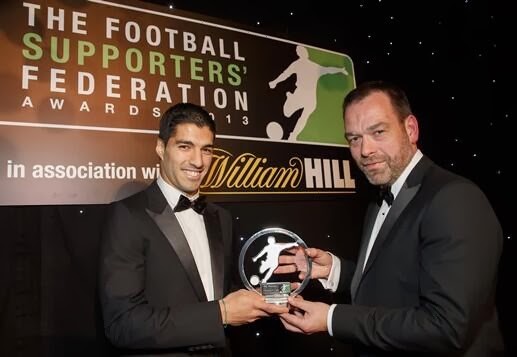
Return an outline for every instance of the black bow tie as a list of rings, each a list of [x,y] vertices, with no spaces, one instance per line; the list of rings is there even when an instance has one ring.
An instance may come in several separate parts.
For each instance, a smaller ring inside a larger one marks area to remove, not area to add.
[[[392,192],[391,191],[391,186],[383,186],[385,187],[380,187],[378,193],[377,202],[378,206],[382,206],[383,199],[389,205],[387,206],[391,206],[394,200],[394,196]]]
[[[192,201],[185,196],[181,195],[178,201],[178,202],[174,208],[174,212],[178,212],[191,208],[196,212],[199,214],[203,214],[204,211],[206,207],[206,196],[200,196],[195,200]]]

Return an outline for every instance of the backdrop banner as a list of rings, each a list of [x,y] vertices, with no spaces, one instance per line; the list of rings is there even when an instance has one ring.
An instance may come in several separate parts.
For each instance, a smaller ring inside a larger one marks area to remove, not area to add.
[[[72,2],[64,0],[6,0],[0,6],[0,40],[3,54],[0,58],[0,186],[0,205],[80,204],[100,204],[123,198],[141,189],[159,174],[158,159],[154,151],[159,119],[167,108],[178,102],[193,102],[204,106],[215,119],[218,131],[214,163],[201,188],[219,201],[289,199],[356,192],[355,176],[344,136],[342,113],[343,98],[356,85],[352,60],[346,55],[229,26],[211,18],[135,1],[114,2],[98,0]]]

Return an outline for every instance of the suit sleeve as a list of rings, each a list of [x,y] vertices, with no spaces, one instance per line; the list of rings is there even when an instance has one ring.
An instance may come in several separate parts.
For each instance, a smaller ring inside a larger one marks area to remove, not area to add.
[[[188,351],[221,347],[225,345],[225,337],[218,301],[196,302],[174,306],[159,307],[151,305],[146,298],[145,289],[145,263],[146,241],[138,228],[137,218],[123,203],[116,203],[110,207],[104,230],[100,256],[99,279],[99,293],[103,316],[105,333],[109,340],[117,347],[133,349],[175,349]]]
[[[351,293],[350,291],[351,287],[351,283],[356,267],[356,263],[351,260],[343,258],[340,258],[341,268],[337,290],[336,292],[339,293],[346,294],[347,297],[349,297]]]
[[[337,305],[333,315],[332,324],[334,336],[343,340],[359,342],[363,345],[384,350],[398,350],[437,353],[449,353],[463,350],[473,343],[480,328],[493,315],[493,303],[499,258],[502,250],[502,232],[498,221],[484,194],[472,183],[465,181],[457,181],[444,186],[422,210],[422,220],[413,232],[418,232],[419,246],[419,305],[396,308],[347,305]]]

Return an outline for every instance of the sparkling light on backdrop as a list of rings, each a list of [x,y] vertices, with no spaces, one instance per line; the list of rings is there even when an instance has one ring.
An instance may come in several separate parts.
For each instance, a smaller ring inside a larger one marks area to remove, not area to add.
[[[149,2],[162,5],[170,11],[184,10],[227,21],[238,27],[347,54],[353,59],[357,83],[375,78],[394,81],[406,90],[421,127],[420,148],[435,161],[455,172],[468,177],[480,185],[492,201],[503,224],[507,241],[515,236],[515,224],[509,207],[513,158],[511,122],[515,121],[515,107],[511,99],[515,57],[511,51],[513,35],[510,30],[510,11],[506,2],[485,0],[415,1],[371,0],[354,0],[338,3],[331,1],[268,1],[254,2],[228,1],[146,0]]]
[[[265,1],[131,0],[135,4],[151,3],[169,12],[186,11],[211,17],[216,22],[346,54],[353,60],[356,82],[378,79],[393,81],[406,90],[420,125],[420,149],[435,162],[477,183],[488,196],[503,226],[505,240],[497,300],[509,356],[517,355],[513,327],[516,318],[517,294],[514,288],[516,221],[514,215],[513,167],[516,153],[513,127],[516,117],[514,85],[516,57],[513,48],[515,42],[514,13],[508,0],[457,0],[411,1],[401,0],[295,1],[289,0]],[[101,220],[105,211],[103,205],[48,206],[0,206],[0,225],[4,228],[0,246],[0,356],[99,356],[104,343],[93,306],[97,264],[95,260]],[[288,340],[268,321],[238,327],[244,338],[238,339],[245,356],[298,355],[345,355],[346,346],[340,345],[327,335],[315,334],[310,337],[292,334]],[[334,235],[330,226],[342,224],[337,221],[322,224],[322,236],[334,242],[344,237]],[[65,0],[75,6],[79,0]]]
[[[259,2],[227,1],[147,0],[153,3],[162,5],[169,11],[184,10],[212,17],[241,28],[347,54],[353,59],[357,82],[376,79],[392,80],[406,90],[420,125],[420,149],[437,163],[476,182],[488,196],[503,226],[505,241],[501,270],[499,301],[504,308],[504,320],[511,321],[510,315],[515,315],[515,294],[509,292],[516,257],[514,240],[517,233],[512,204],[516,197],[513,188],[513,167],[516,153],[513,126],[516,116],[513,81],[517,59],[512,48],[515,42],[515,35],[510,22],[510,1],[470,0],[426,1],[365,0],[333,1],[263,1]]]

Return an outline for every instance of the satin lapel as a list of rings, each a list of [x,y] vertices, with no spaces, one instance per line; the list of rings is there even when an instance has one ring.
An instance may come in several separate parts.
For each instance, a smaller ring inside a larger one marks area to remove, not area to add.
[[[361,268],[364,263],[364,258],[367,245],[378,211],[370,207],[368,212],[369,216],[365,223],[365,227],[358,264],[351,284],[352,299],[354,300],[362,278],[365,276],[378,255],[381,248],[400,215],[418,191],[426,174],[432,165],[434,165],[432,161],[424,155],[407,178],[401,190],[397,196],[380,230],[370,253],[368,261],[363,272]],[[375,208],[378,206],[372,206]]]
[[[203,215],[210,249],[212,276],[213,280],[214,296],[215,301],[223,297],[224,281],[224,249],[221,225],[217,211],[208,205]]]
[[[359,253],[355,271],[353,277],[351,281],[351,293],[352,299],[354,299],[359,283],[362,273],[362,268],[364,264],[369,238],[374,225],[375,220],[379,207],[375,204],[371,204],[368,209],[365,220],[365,227],[363,231]]]
[[[150,210],[146,210],[169,242],[179,258],[200,301],[206,301],[207,299],[195,261],[185,236],[178,221],[175,216],[173,211],[168,204],[161,213],[157,213]]]
[[[408,188],[406,183],[405,183],[397,196],[378,234],[369,256],[367,263],[363,272],[363,276],[365,275],[375,260],[383,244],[400,215],[418,191],[420,184]]]

